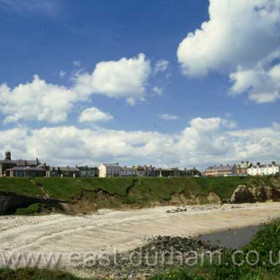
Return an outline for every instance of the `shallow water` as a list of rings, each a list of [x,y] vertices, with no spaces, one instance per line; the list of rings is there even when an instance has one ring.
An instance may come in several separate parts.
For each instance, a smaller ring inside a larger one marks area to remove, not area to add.
[[[244,246],[250,242],[256,233],[260,228],[260,226],[248,226],[250,227],[235,229],[231,229],[224,231],[207,234],[203,234],[198,238],[203,241],[208,241],[213,245],[218,246],[222,246],[226,248],[234,249],[238,249]]]

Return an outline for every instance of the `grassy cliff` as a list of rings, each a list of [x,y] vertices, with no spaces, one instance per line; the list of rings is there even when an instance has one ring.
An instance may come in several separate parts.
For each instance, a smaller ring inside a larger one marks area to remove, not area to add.
[[[70,202],[78,207],[74,211],[89,212],[102,208],[148,207],[153,205],[182,204],[195,204],[210,203],[209,194],[220,200],[228,200],[238,185],[279,187],[280,180],[272,177],[262,177],[258,178],[248,177],[220,177],[214,178],[203,177],[199,178],[37,178],[33,179],[19,178],[0,178],[0,192],[5,191],[17,194],[33,197],[47,197],[62,200],[66,202]]]

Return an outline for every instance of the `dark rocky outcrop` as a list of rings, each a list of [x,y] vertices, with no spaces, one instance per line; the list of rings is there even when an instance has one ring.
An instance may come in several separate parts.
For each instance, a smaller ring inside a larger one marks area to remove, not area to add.
[[[249,187],[245,185],[239,185],[232,195],[231,200],[232,203],[247,203],[260,202],[264,202],[269,200],[278,201],[280,200],[280,192],[278,189],[270,187],[264,186],[265,185]]]
[[[237,187],[237,188],[234,192],[231,198],[231,202],[234,203],[239,203],[250,202],[248,203],[254,202],[253,196],[249,189],[246,185],[241,185]]]
[[[61,203],[65,203],[64,201],[53,199],[49,199],[33,197],[26,196],[8,192],[0,192],[0,215],[6,214],[18,208],[23,208],[27,207],[32,204],[37,203],[44,203],[50,206],[55,207],[60,209],[62,208]]]

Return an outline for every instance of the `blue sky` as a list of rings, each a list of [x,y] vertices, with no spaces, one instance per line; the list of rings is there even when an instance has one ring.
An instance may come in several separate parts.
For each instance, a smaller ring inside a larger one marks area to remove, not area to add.
[[[119,161],[126,164],[151,163],[159,165],[206,166],[212,163],[229,162],[243,160],[279,160],[280,145],[279,128],[280,71],[279,56],[279,4],[276,0],[248,1],[239,0],[233,5],[231,0],[194,1],[172,0],[108,0],[104,1],[0,0],[1,35],[0,54],[0,126],[2,138],[0,152],[10,149],[16,157],[40,157],[52,164],[97,164],[103,161]],[[37,83],[33,78],[34,74],[38,76]]]

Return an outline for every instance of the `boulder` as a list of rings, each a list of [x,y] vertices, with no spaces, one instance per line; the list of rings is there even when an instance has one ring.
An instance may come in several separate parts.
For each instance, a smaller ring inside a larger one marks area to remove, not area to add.
[[[210,204],[221,204],[222,202],[221,198],[215,193],[214,192],[210,192],[208,196],[208,200]]]
[[[253,197],[253,200],[257,202],[264,202],[268,200],[267,192],[265,187],[263,186],[259,186],[251,188],[249,190],[251,193]]]

